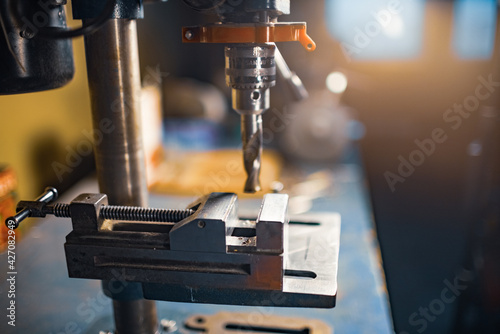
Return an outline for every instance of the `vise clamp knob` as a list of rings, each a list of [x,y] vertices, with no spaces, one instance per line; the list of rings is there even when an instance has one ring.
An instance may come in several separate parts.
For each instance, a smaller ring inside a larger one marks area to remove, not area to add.
[[[43,211],[45,205],[51,202],[56,200],[58,197],[58,192],[56,188],[50,187],[45,188],[45,192],[33,201],[22,201],[18,203],[16,215],[10,217],[6,219],[5,223],[8,228],[12,229],[16,229],[23,220],[29,217],[44,217],[45,215]]]

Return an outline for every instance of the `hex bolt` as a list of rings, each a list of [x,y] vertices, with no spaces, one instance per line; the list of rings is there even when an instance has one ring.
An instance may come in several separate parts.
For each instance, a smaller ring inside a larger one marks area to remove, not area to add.
[[[36,34],[32,31],[28,29],[26,29],[21,31],[20,32],[20,36],[25,39],[30,39],[34,38]]]
[[[191,30],[187,30],[185,33],[185,38],[188,40],[192,40],[194,36],[193,32]]]
[[[161,328],[163,332],[168,333],[175,332],[173,331],[177,330],[176,321],[173,320],[163,319],[160,322]]]

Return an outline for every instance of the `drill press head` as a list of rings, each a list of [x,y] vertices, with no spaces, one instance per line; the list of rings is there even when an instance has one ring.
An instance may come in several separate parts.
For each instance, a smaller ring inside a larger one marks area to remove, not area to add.
[[[183,42],[192,43],[225,43],[225,64],[226,82],[232,91],[232,108],[241,115],[241,131],[242,135],[244,168],[247,174],[247,180],[244,187],[244,193],[254,193],[261,190],[259,178],[260,171],[263,139],[262,118],[263,112],[270,108],[270,88],[276,84],[276,66],[275,55],[280,62],[280,71],[286,72],[284,76],[286,80],[292,80],[294,76],[277,50],[275,42],[298,41],[309,51],[313,51],[316,47],[314,41],[307,35],[305,22],[278,22],[278,16],[290,13],[290,0],[284,0],[270,1],[266,0],[249,0],[236,3],[223,2],[214,4],[211,8],[218,14],[221,22],[197,27],[184,27],[182,34]],[[304,92],[300,91],[300,97],[305,96]],[[297,79],[292,85],[297,85]]]

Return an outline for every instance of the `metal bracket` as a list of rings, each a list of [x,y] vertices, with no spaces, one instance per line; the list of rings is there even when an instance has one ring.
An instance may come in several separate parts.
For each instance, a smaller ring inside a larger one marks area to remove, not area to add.
[[[288,333],[327,334],[332,334],[333,332],[329,326],[323,322],[318,320],[293,317],[285,317],[281,316],[260,314],[256,315],[251,313],[240,313],[220,312],[213,315],[194,315],[188,318],[185,323],[185,327],[192,330],[201,331],[207,334],[221,334],[242,333],[242,332],[254,334],[265,333],[269,334],[276,333]]]
[[[226,44],[235,43],[268,43],[294,41],[299,41],[307,51],[314,51],[317,45],[307,33],[307,26],[305,22],[278,22],[274,23],[250,23],[238,24],[234,23],[230,24],[209,24],[201,26],[182,27],[182,41],[185,43],[222,43]]]

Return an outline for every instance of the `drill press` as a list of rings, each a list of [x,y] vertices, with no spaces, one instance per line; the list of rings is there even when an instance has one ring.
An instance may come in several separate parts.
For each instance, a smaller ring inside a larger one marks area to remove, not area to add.
[[[102,122],[110,122],[116,127],[113,132],[105,134],[95,149],[98,180],[101,194],[81,194],[69,204],[52,204],[58,193],[51,189],[34,201],[19,202],[17,215],[6,220],[7,227],[14,230],[26,217],[44,217],[48,215],[72,219],[72,232],[66,236],[65,250],[69,277],[101,280],[106,282],[114,279],[114,271],[119,270],[127,283],[125,291],[118,293],[105,289],[105,293],[113,299],[114,316],[117,333],[155,333],[157,326],[154,300],[264,306],[329,308],[335,305],[337,286],[336,282],[340,221],[337,214],[318,214],[308,217],[288,217],[288,196],[283,194],[266,194],[258,214],[251,217],[239,217],[237,195],[227,193],[211,193],[197,200],[181,211],[147,208],[147,196],[144,173],[144,159],[140,137],[139,110],[140,87],[137,40],[135,20],[143,17],[142,1],[128,0],[91,1],[73,0],[74,17],[84,20],[84,26],[79,30],[68,31],[62,28],[42,29],[40,35],[30,36],[35,40],[42,38],[62,39],[84,34],[94,127],[99,128]],[[316,44],[307,36],[305,23],[277,23],[278,16],[289,13],[290,2],[286,0],[202,1],[183,1],[198,10],[216,10],[222,23],[203,26],[182,28],[183,42],[226,43],[226,80],[232,91],[233,108],[242,116],[243,157],[248,178],[244,188],[246,193],[260,190],[259,177],[262,146],[262,113],[270,107],[270,89],[276,82],[276,58],[283,63],[274,42],[299,41],[309,51],[314,50]],[[298,87],[296,76],[284,73]],[[286,64],[278,68],[288,70]],[[55,8],[60,11],[61,2]]]

